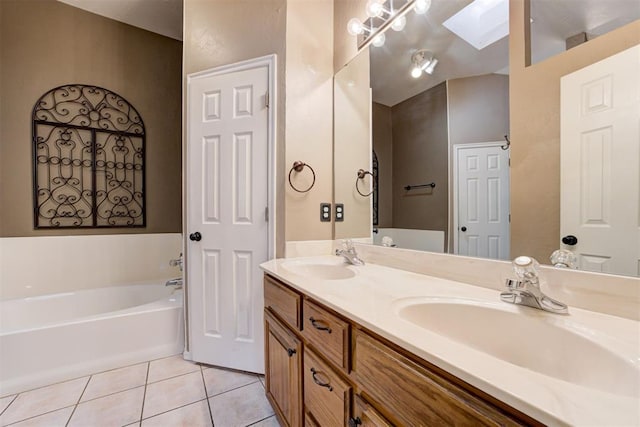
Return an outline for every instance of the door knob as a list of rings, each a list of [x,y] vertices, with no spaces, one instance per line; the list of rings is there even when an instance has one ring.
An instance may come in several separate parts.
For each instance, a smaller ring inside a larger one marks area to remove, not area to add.
[[[194,232],[189,235],[190,240],[193,241],[200,241],[202,237],[201,233],[197,232]]]
[[[566,235],[568,236],[565,236],[561,239],[563,244],[567,245],[572,246],[576,245],[578,242],[578,240],[576,236],[570,235]]]
[[[467,231],[467,227],[466,226],[462,226],[460,230],[463,232],[466,232]]]

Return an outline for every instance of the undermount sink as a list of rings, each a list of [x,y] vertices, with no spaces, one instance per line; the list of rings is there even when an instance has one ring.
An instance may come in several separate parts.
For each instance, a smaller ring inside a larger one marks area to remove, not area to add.
[[[610,393],[636,398],[640,397],[640,367],[634,365],[633,359],[638,359],[638,354],[626,359],[597,342],[598,333],[576,323],[565,317],[500,303],[450,298],[425,298],[395,301],[395,311],[399,317],[418,326],[502,360],[560,380]]]
[[[287,261],[282,264],[283,268],[295,274],[308,277],[324,280],[342,280],[351,278],[355,276],[355,271],[349,267],[349,265],[344,263],[341,258],[336,257],[336,261],[302,260],[297,260]]]

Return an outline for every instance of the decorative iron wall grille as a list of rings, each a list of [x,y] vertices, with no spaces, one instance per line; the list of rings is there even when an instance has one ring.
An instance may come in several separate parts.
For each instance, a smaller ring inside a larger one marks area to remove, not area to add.
[[[87,85],[74,84],[57,87],[44,94],[35,104],[32,116],[33,161],[34,177],[34,223],[36,228],[85,227],[142,227],[146,226],[145,209],[145,129],[143,121],[136,109],[121,96],[104,88]]]

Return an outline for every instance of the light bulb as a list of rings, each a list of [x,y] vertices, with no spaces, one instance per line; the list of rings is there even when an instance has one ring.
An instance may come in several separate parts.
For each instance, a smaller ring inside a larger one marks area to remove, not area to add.
[[[379,17],[383,14],[384,10],[383,4],[378,0],[369,0],[366,5],[366,12],[369,17]]]
[[[416,14],[422,14],[426,13],[429,9],[431,5],[431,0],[416,0],[415,7],[414,5],[414,10]]]
[[[364,27],[360,20],[356,18],[351,18],[353,19],[350,19],[347,25],[347,29],[350,34],[355,36],[356,35],[362,34],[364,31]]]
[[[391,28],[396,31],[401,31],[405,28],[406,24],[406,19],[405,15],[395,19],[392,24]]]
[[[373,46],[378,47],[380,47],[384,45],[386,38],[384,33],[379,33],[381,34],[377,34],[372,40],[372,42]]]
[[[414,66],[411,71],[411,76],[414,78],[418,78],[422,75],[422,71],[420,67],[416,66]]]
[[[424,71],[429,74],[433,74],[436,64],[437,66],[438,60],[434,58],[433,58],[429,64],[425,69]]]

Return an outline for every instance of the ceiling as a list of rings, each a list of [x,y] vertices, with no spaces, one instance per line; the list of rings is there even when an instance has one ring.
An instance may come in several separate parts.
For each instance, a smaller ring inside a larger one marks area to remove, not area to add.
[[[182,40],[183,10],[182,0],[57,0],[69,5],[140,28],[178,40]]]
[[[508,36],[481,50],[477,50],[444,27],[442,23],[473,0],[432,0],[432,6],[425,15],[418,15],[412,12],[408,13],[406,29],[400,32],[387,30],[385,44],[381,47],[370,46],[371,80],[374,101],[391,106],[449,79],[492,73],[508,73]],[[584,31],[594,37],[640,18],[640,0],[531,0],[532,31],[532,61],[535,63],[565,50],[565,39]],[[410,76],[411,54],[420,49],[429,49],[439,61],[432,76],[425,74],[416,80]]]
[[[442,23],[473,0],[432,0],[432,6],[426,14],[420,15],[411,12],[407,15],[407,26],[403,32],[387,31],[385,44],[381,47],[371,47],[372,86],[374,101],[391,106],[449,79],[492,73],[508,73],[508,37],[478,51],[444,27]],[[595,37],[627,23],[640,18],[640,0],[531,0],[532,32],[532,60],[536,62],[565,50],[565,39],[584,31]],[[67,4],[178,40],[182,40],[182,0],[58,0]],[[418,49],[431,50],[439,62],[432,76],[424,75],[418,79],[410,78],[411,56]]]

